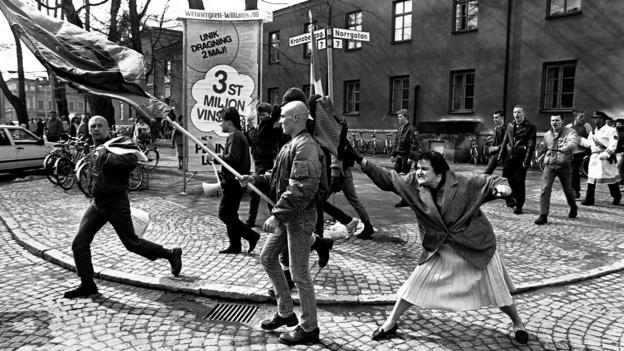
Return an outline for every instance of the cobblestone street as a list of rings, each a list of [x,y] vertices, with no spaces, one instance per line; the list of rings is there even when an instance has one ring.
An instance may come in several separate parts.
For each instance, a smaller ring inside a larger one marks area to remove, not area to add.
[[[0,349],[97,349],[164,349],[265,350],[288,349],[278,342],[278,333],[261,331],[259,322],[275,313],[274,302],[265,294],[270,285],[258,261],[259,248],[251,254],[217,255],[226,242],[223,225],[216,216],[218,198],[200,195],[200,181],[209,179],[201,174],[187,184],[187,194],[181,196],[182,182],[170,149],[163,148],[161,166],[151,179],[149,190],[131,193],[132,206],[149,211],[151,223],[145,237],[168,246],[182,245],[184,266],[180,278],[171,278],[166,261],[148,261],[125,250],[109,226],[96,236],[92,252],[101,295],[90,299],[66,300],[61,293],[76,284],[70,245],[88,201],[75,189],[65,192],[38,175],[0,184],[1,251],[2,276],[0,280]],[[417,225],[410,209],[394,209],[398,196],[378,191],[358,170],[355,176],[359,193],[377,230],[373,240],[337,240],[328,267],[320,271],[313,254],[311,264],[318,300],[322,343],[313,347],[302,346],[298,349],[363,350],[492,350],[510,349],[553,350],[624,350],[624,273],[623,206],[611,206],[606,188],[597,187],[597,206],[580,208],[578,219],[567,219],[567,207],[557,183],[554,190],[549,225],[534,226],[539,198],[539,172],[530,172],[527,181],[526,213],[517,217],[499,200],[483,206],[497,233],[499,251],[517,287],[514,297],[531,337],[528,346],[521,346],[512,340],[510,320],[496,308],[460,313],[410,310],[401,320],[398,338],[381,342],[371,342],[370,335],[391,310],[395,292],[413,269],[420,251]],[[249,321],[239,322],[216,321],[210,315],[216,305],[225,303],[248,305],[254,311]],[[354,213],[340,194],[332,200],[350,213]],[[456,171],[475,171],[475,166],[453,164]],[[246,219],[248,201],[244,199],[239,214]],[[261,224],[268,215],[264,207],[256,224]]]

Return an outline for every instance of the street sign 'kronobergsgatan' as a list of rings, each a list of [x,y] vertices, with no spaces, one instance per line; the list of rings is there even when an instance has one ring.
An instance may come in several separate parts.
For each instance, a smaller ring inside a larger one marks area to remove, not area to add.
[[[289,39],[289,46],[295,46],[310,42],[311,41],[311,37],[310,33],[306,33],[290,38]],[[324,39],[326,35],[325,30],[326,29],[322,29],[314,31],[315,40],[317,40]]]

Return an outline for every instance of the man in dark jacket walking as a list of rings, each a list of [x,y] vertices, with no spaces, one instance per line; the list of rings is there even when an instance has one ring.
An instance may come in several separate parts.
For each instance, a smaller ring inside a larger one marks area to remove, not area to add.
[[[492,174],[496,168],[498,164],[498,154],[500,151],[506,130],[506,126],[504,122],[504,113],[502,110],[498,110],[493,113],[492,117],[494,124],[494,137],[492,145],[488,151],[490,156],[488,164],[484,174]]]
[[[246,135],[251,148],[251,152],[255,166],[254,175],[262,175],[273,168],[274,161],[279,149],[282,132],[281,128],[275,126],[279,119],[279,114],[272,115],[272,106],[267,103],[260,103],[256,108],[259,121],[257,128],[253,127],[248,128]],[[250,194],[249,215],[245,225],[254,228],[260,201],[260,196],[253,192]]]
[[[527,170],[530,165],[535,150],[536,138],[536,129],[535,125],[526,120],[525,115],[524,107],[520,105],[516,105],[513,110],[514,121],[508,124],[504,138],[498,156],[498,162],[502,163],[505,156],[507,156],[507,160],[503,170],[503,177],[508,179],[516,204],[514,211],[515,214],[522,214],[525,201],[525,182]],[[511,206],[510,202],[507,206]]]
[[[261,235],[256,232],[240,221],[238,214],[241,199],[244,191],[239,182],[231,172],[224,167],[223,172],[223,195],[219,207],[219,218],[225,223],[229,240],[229,246],[218,252],[222,254],[238,254],[241,250],[241,238],[246,239],[249,243],[248,253],[253,251]],[[232,107],[228,107],[222,113],[222,128],[224,133],[229,133],[226,141],[225,148],[222,159],[230,166],[236,170],[241,175],[249,174],[250,170],[250,160],[247,140],[241,129],[240,120],[240,116],[237,110]]]
[[[128,138],[122,137],[111,139],[108,123],[104,117],[94,116],[89,121],[89,130],[96,148],[97,156],[93,169],[93,182],[91,186],[93,201],[85,213],[81,221],[78,232],[73,242],[72,247],[77,273],[81,280],[81,284],[77,287],[64,293],[64,298],[72,298],[85,297],[99,293],[93,278],[94,271],[92,263],[90,246],[96,234],[109,221],[123,244],[128,250],[151,260],[162,258],[167,259],[171,266],[171,271],[174,276],[178,276],[181,270],[182,264],[181,258],[182,248],[166,249],[162,246],[138,237],[135,232],[133,226],[127,189],[130,172],[137,166],[138,160],[137,155],[145,157]],[[117,149],[114,145],[121,145]]]

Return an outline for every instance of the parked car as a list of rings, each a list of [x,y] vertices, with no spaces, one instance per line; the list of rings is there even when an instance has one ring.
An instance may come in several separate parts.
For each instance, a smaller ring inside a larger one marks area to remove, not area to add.
[[[0,172],[4,172],[32,168],[37,168],[42,167],[44,158],[54,147],[54,143],[49,143],[38,137],[30,131],[20,126],[8,125],[0,125]]]

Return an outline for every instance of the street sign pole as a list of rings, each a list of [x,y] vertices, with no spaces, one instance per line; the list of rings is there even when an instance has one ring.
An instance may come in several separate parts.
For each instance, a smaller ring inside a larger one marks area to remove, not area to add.
[[[328,78],[328,96],[333,104],[333,82],[334,78],[333,71],[333,36],[328,35],[327,44],[327,56]]]

